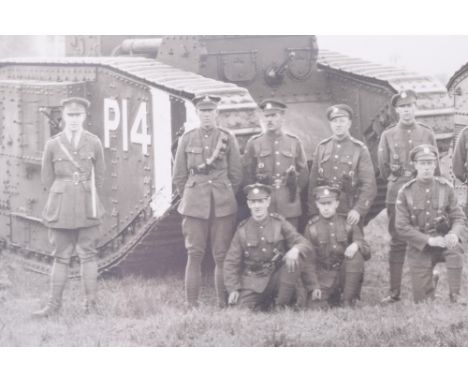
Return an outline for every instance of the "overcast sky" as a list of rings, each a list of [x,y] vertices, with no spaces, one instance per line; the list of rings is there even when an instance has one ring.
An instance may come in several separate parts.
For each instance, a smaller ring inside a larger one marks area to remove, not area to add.
[[[424,74],[443,75],[448,79],[463,65],[468,62],[468,36],[343,36],[324,36],[318,35],[317,38],[320,49],[327,49],[337,51],[348,55],[365,59],[379,63],[394,65]]]

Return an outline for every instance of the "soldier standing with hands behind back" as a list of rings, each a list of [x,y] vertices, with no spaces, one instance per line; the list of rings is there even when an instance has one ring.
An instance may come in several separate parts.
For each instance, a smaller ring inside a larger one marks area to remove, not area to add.
[[[414,177],[414,166],[410,159],[410,151],[415,147],[421,144],[429,144],[436,147],[436,141],[435,136],[431,128],[416,122],[415,116],[417,98],[415,92],[407,90],[393,96],[391,102],[399,116],[399,120],[396,125],[383,132],[379,145],[378,154],[378,159],[380,174],[383,178],[388,180],[386,200],[387,213],[389,220],[388,228],[391,238],[389,256],[390,286],[390,294],[383,299],[381,303],[392,303],[400,300],[401,283],[406,249],[406,244],[398,235],[395,228],[395,205],[398,192],[402,186]]]
[[[209,238],[215,263],[215,285],[219,307],[224,307],[226,303],[226,294],[223,277],[223,265],[225,256],[235,230],[237,206],[235,195],[242,180],[242,169],[239,149],[236,140],[229,131],[219,128],[217,118],[218,112],[217,107],[222,98],[215,96],[204,95],[195,97],[193,101],[200,119],[200,127],[186,132],[180,139],[174,163],[173,180],[181,197],[181,201],[177,211],[183,215],[182,226],[188,257],[185,274],[185,286],[186,302],[190,308],[197,306],[201,282],[201,265]]]
[[[85,98],[72,97],[62,100],[64,131],[47,140],[42,160],[42,181],[49,190],[49,196],[43,212],[43,222],[49,229],[49,236],[54,247],[54,261],[51,277],[51,291],[47,305],[42,309],[33,313],[33,317],[46,317],[58,313],[61,305],[63,291],[67,282],[69,265],[73,253],[80,257],[82,282],[85,293],[85,312],[90,313],[97,313],[96,298],[98,269],[96,243],[98,238],[100,219],[104,212],[97,192],[103,183],[105,165],[102,145],[98,137],[83,128],[89,103]]]
[[[326,112],[333,135],[319,143],[315,152],[309,180],[308,203],[309,215],[313,216],[319,214],[315,201],[314,194],[316,187],[325,185],[340,189],[341,195],[337,212],[346,215],[348,224],[355,225],[368,213],[377,193],[374,169],[368,149],[363,143],[350,135],[353,116],[353,110],[347,105],[342,104],[329,107]]]

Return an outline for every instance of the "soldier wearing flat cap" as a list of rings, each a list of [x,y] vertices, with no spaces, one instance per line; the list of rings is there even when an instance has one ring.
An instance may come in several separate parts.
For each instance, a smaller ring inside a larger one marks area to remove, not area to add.
[[[183,215],[182,226],[188,257],[185,274],[185,290],[187,306],[197,306],[201,281],[201,264],[209,241],[215,264],[215,282],[218,304],[222,308],[226,303],[226,293],[223,281],[223,262],[235,229],[237,206],[235,195],[242,180],[242,169],[239,148],[236,140],[230,132],[217,126],[217,110],[220,97],[208,95],[202,95],[193,99],[200,121],[200,127],[187,132],[181,137],[176,154],[173,173],[173,180],[181,197],[178,211]]]
[[[395,229],[395,206],[398,190],[414,176],[415,169],[410,158],[410,151],[418,145],[425,144],[436,146],[436,140],[432,129],[420,123],[416,122],[415,115],[417,109],[416,102],[417,98],[415,92],[411,90],[405,90],[393,96],[391,102],[399,117],[398,123],[382,133],[378,151],[378,163],[381,176],[388,181],[387,188],[386,205],[389,222],[388,228],[391,238],[389,256],[390,288],[390,293],[381,302],[390,303],[399,301],[400,295],[403,266],[405,258],[406,244],[399,236]]]
[[[46,317],[57,313],[61,305],[63,292],[68,276],[68,270],[71,258],[75,253],[79,257],[81,264],[81,276],[86,299],[85,308],[87,313],[97,312],[96,304],[97,276],[98,272],[96,243],[98,236],[100,220],[104,212],[99,196],[99,192],[103,182],[105,165],[102,144],[97,136],[84,129],[84,124],[89,103],[85,98],[71,97],[61,101],[63,107],[62,116],[64,127],[62,132],[49,139],[46,143],[42,160],[42,182],[49,190],[49,196],[43,212],[43,222],[49,229],[49,236],[54,247],[54,261],[51,277],[51,290],[49,300],[44,308],[32,314],[36,317]]]
[[[302,261],[301,255],[305,256],[311,249],[308,243],[284,217],[275,213],[269,213],[268,209],[271,202],[272,186],[256,183],[244,188],[251,217],[243,221],[239,225],[232,241],[224,263],[224,271],[225,283],[229,293],[229,304],[237,304],[253,309],[265,309],[273,305],[280,306],[286,306],[292,304],[296,284],[300,272]]]
[[[434,297],[435,283],[433,272],[435,265],[440,262],[445,262],[446,266],[450,297],[451,302],[460,302],[460,286],[461,282],[463,250],[461,244],[465,234],[465,215],[458,205],[453,187],[445,178],[434,176],[437,165],[438,157],[437,148],[432,145],[423,144],[415,147],[410,153],[410,158],[413,162],[417,173],[416,178],[405,184],[400,190],[397,197],[395,226],[398,234],[407,244],[407,255],[410,271],[414,301],[418,302]]]
[[[347,105],[341,104],[329,107],[326,112],[333,135],[319,143],[315,151],[309,180],[308,203],[309,216],[315,216],[318,212],[313,194],[316,187],[323,185],[328,185],[340,189],[341,193],[338,213],[346,215],[348,224],[357,224],[368,212],[375,198],[377,192],[374,168],[367,148],[364,143],[351,136],[349,132],[352,124],[353,110]]]
[[[244,173],[244,184],[250,184],[256,182],[272,185],[272,191],[270,211],[278,213],[282,215],[297,228],[302,211],[300,192],[307,186],[308,172],[306,158],[302,144],[297,137],[284,131],[284,117],[287,106],[282,102],[275,100],[264,100],[259,106],[262,111],[262,121],[265,131],[259,135],[253,137],[247,142],[243,159]]]
[[[314,200],[319,213],[311,219],[306,227],[304,235],[312,244],[313,250],[306,264],[306,268],[313,268],[317,276],[321,291],[321,300],[313,297],[308,299],[309,307],[320,307],[338,305],[342,302],[347,306],[353,306],[359,297],[364,271],[364,261],[370,259],[370,248],[364,237],[360,226],[356,224],[349,224],[346,217],[337,213],[340,200],[340,189],[328,186],[318,186],[313,191]],[[316,281],[311,276],[305,285],[308,290],[315,288]]]
[[[454,174],[462,183],[466,184],[468,181],[468,127],[463,129],[460,133],[456,142],[455,148],[453,153],[452,162],[452,169]],[[467,199],[465,202],[465,215],[468,216],[468,192],[466,195]]]

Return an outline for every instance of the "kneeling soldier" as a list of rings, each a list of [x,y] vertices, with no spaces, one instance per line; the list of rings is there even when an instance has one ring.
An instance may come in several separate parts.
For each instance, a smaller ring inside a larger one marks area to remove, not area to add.
[[[241,222],[238,227],[224,262],[224,270],[225,284],[229,292],[229,303],[242,305],[254,309],[265,309],[274,304],[278,306],[285,306],[292,303],[296,283],[300,274],[301,254],[305,255],[311,251],[309,244],[284,217],[275,213],[269,213],[268,209],[271,202],[271,186],[258,183],[244,187],[247,198],[247,203],[251,213],[251,217]]]
[[[434,176],[438,158],[436,147],[426,144],[415,147],[410,153],[410,157],[417,172],[417,177],[404,185],[398,193],[396,208],[396,230],[399,236],[407,242],[407,256],[410,269],[414,301],[419,302],[429,298],[434,298],[435,285],[433,278],[433,269],[437,263],[445,261],[446,265],[450,296],[451,301],[456,303],[459,298],[462,268],[462,259],[463,251],[460,244],[461,238],[464,233],[465,218],[462,210],[457,204],[457,200],[452,186],[446,179]]]
[[[350,225],[347,221],[346,215],[340,215],[336,213],[339,204],[340,190],[327,186],[315,187],[313,194],[319,213],[308,224],[305,231],[305,236],[313,245],[313,256],[309,256],[305,267],[310,281],[305,284],[308,291],[314,288],[314,272],[316,272],[321,290],[322,302],[314,302],[315,298],[309,299],[309,306],[313,307],[325,303],[332,305],[339,305],[342,299],[345,305],[354,305],[355,301],[359,296],[361,282],[364,272],[364,261],[370,259],[370,248],[364,237],[360,227],[356,224]]]

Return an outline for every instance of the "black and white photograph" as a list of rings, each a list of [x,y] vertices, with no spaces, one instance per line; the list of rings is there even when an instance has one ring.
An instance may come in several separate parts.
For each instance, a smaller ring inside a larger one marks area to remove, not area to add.
[[[369,348],[449,348],[468,346],[468,214],[468,34],[354,33],[323,33],[310,27],[300,34],[283,27],[277,32],[249,33],[240,22],[236,30],[174,29],[125,27],[97,33],[84,25],[71,33],[52,29],[0,34],[0,347],[9,349],[83,348],[83,358],[73,352],[75,363],[95,354],[92,349],[108,348],[155,348],[166,357],[171,348],[215,348],[213,353],[197,353],[211,370],[209,359],[220,348],[241,348],[240,353],[222,353],[242,372],[243,352],[274,374],[279,357],[285,356],[289,368],[298,349],[284,350],[268,361],[268,347],[322,349],[330,368],[346,365],[344,373],[370,354]],[[170,369],[194,373],[191,354],[178,352]],[[136,371],[120,375],[123,380],[144,379]],[[345,363],[349,354],[337,348],[354,348],[354,360]],[[378,353],[393,371],[391,354]],[[306,349],[297,362],[307,366],[308,353]],[[125,360],[136,361],[136,352],[125,352]],[[53,351],[47,359],[53,373]]]

